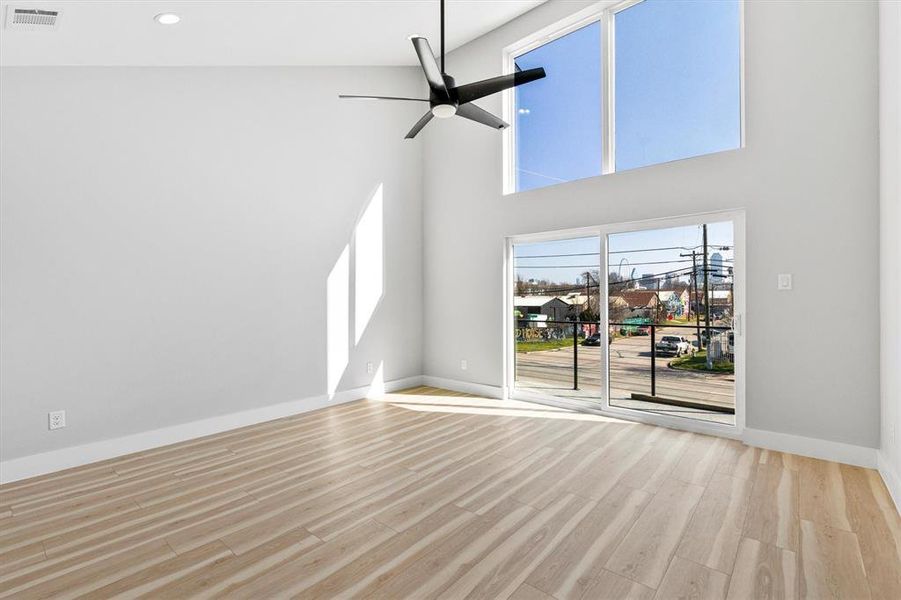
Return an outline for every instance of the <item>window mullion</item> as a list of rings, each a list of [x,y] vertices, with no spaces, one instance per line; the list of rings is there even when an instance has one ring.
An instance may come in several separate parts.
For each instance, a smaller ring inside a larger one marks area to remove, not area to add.
[[[502,99],[502,116],[510,125],[502,134],[503,179],[502,186],[502,193],[506,195],[516,191],[516,127],[516,120],[515,89],[508,89],[503,92]],[[502,73],[511,74],[515,72],[515,65],[516,55],[507,52],[504,57],[502,68]]]
[[[615,172],[615,49],[614,14],[612,10],[608,9],[603,12],[601,20],[602,31],[601,40],[601,62],[603,75],[602,88],[602,165],[602,174],[609,174]]]

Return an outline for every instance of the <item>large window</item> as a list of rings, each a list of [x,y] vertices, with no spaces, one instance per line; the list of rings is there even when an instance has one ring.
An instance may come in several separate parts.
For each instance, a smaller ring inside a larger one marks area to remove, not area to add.
[[[545,30],[507,50],[510,68],[545,67],[547,78],[515,89],[506,115],[514,121],[507,148],[506,192],[524,190],[736,148],[741,146],[741,0],[699,0],[680,2],[669,0],[630,0],[604,3],[549,31]]]
[[[737,1],[668,2],[656,0],[646,0],[615,14],[615,166],[618,171],[740,147],[740,97],[739,6]]]
[[[543,67],[553,76],[516,88],[516,190],[523,191],[555,183],[601,175],[601,58],[598,50],[601,42],[601,24],[596,21],[515,58],[515,66],[524,70],[535,67]]]

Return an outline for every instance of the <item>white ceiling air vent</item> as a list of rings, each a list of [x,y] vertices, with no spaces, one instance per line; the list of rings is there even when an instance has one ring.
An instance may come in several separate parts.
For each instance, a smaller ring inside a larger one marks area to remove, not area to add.
[[[9,6],[7,9],[6,22],[6,29],[11,30],[40,31],[49,31],[57,29],[60,15],[60,11],[56,10],[26,8]]]

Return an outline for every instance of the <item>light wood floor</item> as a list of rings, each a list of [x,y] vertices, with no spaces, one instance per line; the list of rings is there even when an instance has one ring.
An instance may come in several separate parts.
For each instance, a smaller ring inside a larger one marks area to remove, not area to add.
[[[0,487],[0,597],[285,598],[511,598],[518,600],[633,598],[901,598],[901,520],[875,471],[756,449],[726,440],[520,403],[503,403],[424,387],[373,400],[351,403]]]

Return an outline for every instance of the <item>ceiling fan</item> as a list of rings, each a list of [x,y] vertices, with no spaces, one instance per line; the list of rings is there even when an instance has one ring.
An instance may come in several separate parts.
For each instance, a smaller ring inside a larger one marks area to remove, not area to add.
[[[430,103],[430,109],[412,128],[406,135],[406,139],[412,139],[424,128],[433,117],[442,118],[449,118],[457,115],[486,125],[495,129],[504,129],[509,125],[501,119],[472,103],[473,101],[513,87],[544,78],[546,74],[542,67],[523,70],[517,68],[516,72],[463,85],[457,86],[454,79],[445,73],[445,39],[444,30],[445,0],[440,0],[440,26],[441,38],[440,69],[426,37],[410,36],[430,89],[429,98],[418,98],[383,96],[339,95],[341,99],[369,99],[426,102]]]

